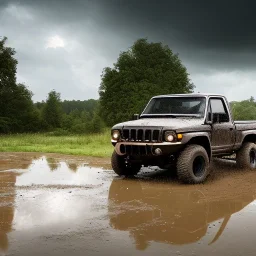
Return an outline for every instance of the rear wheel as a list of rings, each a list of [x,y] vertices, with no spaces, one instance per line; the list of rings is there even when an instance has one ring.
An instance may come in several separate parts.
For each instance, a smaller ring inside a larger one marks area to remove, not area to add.
[[[179,157],[178,156],[177,167],[177,175],[179,179],[180,180],[185,183],[189,183],[194,184],[202,183],[207,177],[209,173],[209,159],[208,155],[206,151],[202,146],[198,145],[188,145],[181,153]]]
[[[256,169],[256,146],[255,144],[250,142],[247,142],[243,144],[241,148],[237,153],[236,160],[239,167],[243,168]]]
[[[140,170],[141,169],[141,165],[137,164],[126,163],[126,160],[124,156],[121,156],[116,153],[116,151],[114,151],[112,155],[111,161],[112,167],[115,173],[120,176],[124,175],[125,176],[133,176],[137,174]]]

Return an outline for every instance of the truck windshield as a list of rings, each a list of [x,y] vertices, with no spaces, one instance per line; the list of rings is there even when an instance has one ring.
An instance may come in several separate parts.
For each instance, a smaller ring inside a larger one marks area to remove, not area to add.
[[[176,116],[174,115],[180,116],[178,115],[185,116],[194,116],[203,117],[205,112],[206,102],[206,101],[205,97],[160,97],[156,98],[153,98],[149,103],[142,114],[142,116],[145,115],[171,115]]]

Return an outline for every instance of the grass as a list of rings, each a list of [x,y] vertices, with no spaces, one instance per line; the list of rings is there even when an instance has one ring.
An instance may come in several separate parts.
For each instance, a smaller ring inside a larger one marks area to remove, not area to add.
[[[26,134],[4,135],[0,136],[0,152],[36,152],[55,153],[59,153],[77,155],[81,155],[103,157],[110,157],[113,151],[113,147],[110,141],[110,132],[108,128],[102,134],[84,135],[75,135],[55,136],[48,134]]]

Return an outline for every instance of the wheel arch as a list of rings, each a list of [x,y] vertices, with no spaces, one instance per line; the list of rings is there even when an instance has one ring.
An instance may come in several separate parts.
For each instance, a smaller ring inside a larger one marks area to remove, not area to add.
[[[249,134],[245,135],[243,139],[242,144],[246,142],[249,142],[256,143],[256,134]]]
[[[200,136],[196,136],[190,139],[187,143],[187,145],[196,144],[201,146],[204,147],[208,155],[210,161],[211,159],[212,154],[210,141],[208,137],[206,136],[202,136],[198,135]]]

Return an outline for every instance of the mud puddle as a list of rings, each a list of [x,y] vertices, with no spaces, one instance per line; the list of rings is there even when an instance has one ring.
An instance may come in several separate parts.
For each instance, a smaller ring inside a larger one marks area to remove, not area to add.
[[[78,157],[53,154],[12,154],[6,153],[0,155],[0,255],[154,255],[158,254],[171,255],[255,255],[256,251],[254,245],[256,225],[255,219],[256,213],[256,172],[237,169],[233,162],[215,161],[212,167],[212,171],[207,183],[203,185],[189,186],[182,185],[166,171],[146,167],[135,179],[127,179],[116,177],[109,165],[109,159]]]

